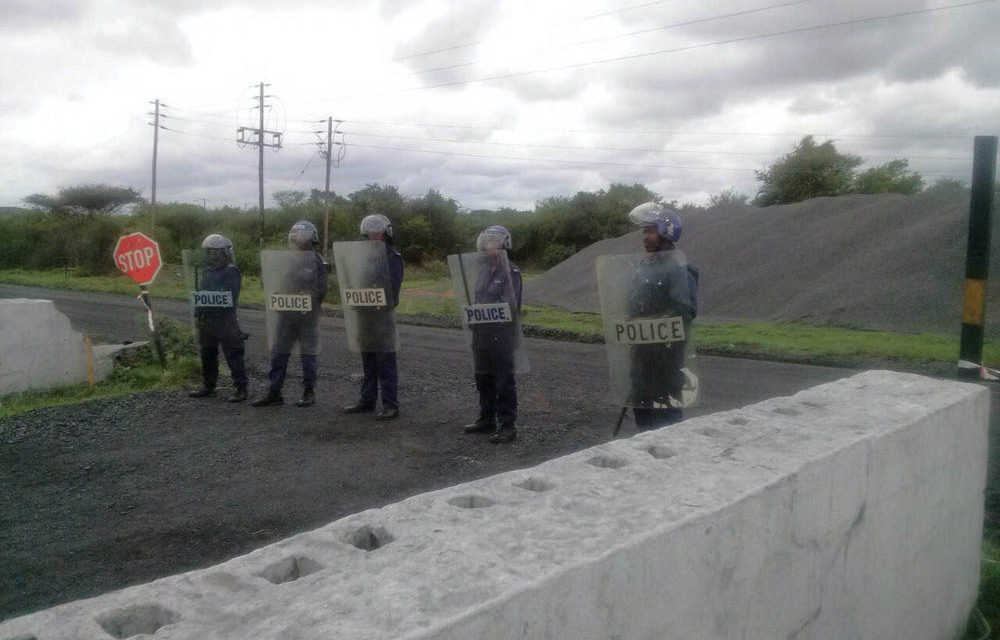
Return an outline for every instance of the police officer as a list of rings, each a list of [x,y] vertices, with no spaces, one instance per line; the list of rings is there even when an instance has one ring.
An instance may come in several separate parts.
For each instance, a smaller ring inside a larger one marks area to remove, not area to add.
[[[320,310],[327,291],[327,266],[320,253],[317,230],[311,222],[299,221],[292,226],[288,234],[289,244],[293,250],[312,253],[311,258],[295,263],[296,267],[285,274],[284,291],[310,292],[312,296],[312,309],[307,312],[289,312],[277,314],[277,324],[271,354],[268,393],[251,404],[255,407],[283,405],[282,389],[292,348],[297,341],[301,351],[301,356],[303,395],[295,404],[299,407],[306,407],[315,404],[315,387],[317,376],[317,357]]]
[[[207,261],[199,282],[195,282],[195,290],[231,292],[232,307],[195,307],[195,319],[200,347],[203,381],[201,388],[190,392],[190,397],[205,397],[214,396],[218,377],[218,349],[220,345],[231,372],[234,391],[228,399],[229,403],[246,401],[248,381],[245,362],[245,336],[239,328],[236,309],[241,288],[241,275],[234,261],[233,244],[229,239],[218,234],[211,234],[203,240],[202,245]]]
[[[662,204],[651,202],[637,206],[629,214],[630,220],[641,228],[643,246],[646,254],[635,273],[628,293],[627,312],[629,318],[657,316],[682,317],[685,340],[666,344],[633,345],[631,359],[631,378],[633,399],[651,406],[633,408],[637,427],[641,430],[653,429],[680,421],[683,417],[680,400],[687,382],[685,357],[690,327],[697,312],[698,271],[677,258],[673,251],[682,231],[682,223],[678,214]]]
[[[348,414],[370,412],[375,410],[377,398],[381,390],[382,410],[375,415],[375,420],[391,420],[399,417],[399,404],[397,395],[398,379],[397,357],[395,351],[362,351],[363,378],[358,402],[344,408],[344,413]],[[403,272],[403,260],[401,254],[393,245],[393,231],[391,221],[381,213],[365,216],[359,228],[362,236],[372,242],[379,243],[384,247],[387,256],[393,309],[398,306]],[[381,322],[372,322],[367,330],[385,330],[390,329]],[[388,341],[372,336],[371,342],[382,343]],[[373,309],[368,311],[374,313],[378,312]]]
[[[516,438],[517,396],[515,377],[515,352],[520,346],[519,322],[477,324],[472,326],[473,337],[472,344],[480,411],[476,422],[465,426],[462,431],[469,433],[493,431],[489,441],[495,444],[512,442]],[[477,252],[490,252],[478,274],[475,290],[475,304],[509,303],[515,319],[519,317],[521,305],[522,279],[519,269],[510,259],[512,236],[503,226],[492,226],[481,232],[477,240]],[[506,264],[495,256],[498,250],[506,251],[508,273],[501,273]]]

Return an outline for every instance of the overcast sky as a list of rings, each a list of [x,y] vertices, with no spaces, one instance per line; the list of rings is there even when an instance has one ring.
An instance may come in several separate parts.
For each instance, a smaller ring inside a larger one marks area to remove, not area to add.
[[[314,143],[328,116],[340,120],[347,152],[332,174],[332,189],[343,196],[369,183],[395,184],[408,197],[437,189],[468,208],[531,208],[537,199],[608,187],[611,182],[644,183],[668,200],[699,202],[728,187],[755,194],[754,172],[784,154],[804,133],[834,139],[840,151],[861,155],[871,166],[902,156],[931,183],[942,177],[970,179],[972,136],[998,134],[1000,59],[1000,1],[951,0],[529,0],[233,1],[161,0],[155,4],[108,0],[0,0],[0,206],[21,206],[24,196],[72,184],[102,182],[151,191],[152,99],[165,103],[159,147],[157,201],[257,207],[257,154],[235,144],[237,126],[255,126],[256,83],[267,82],[267,128],[284,131],[283,148],[265,153],[265,191],[324,188],[324,164]]]

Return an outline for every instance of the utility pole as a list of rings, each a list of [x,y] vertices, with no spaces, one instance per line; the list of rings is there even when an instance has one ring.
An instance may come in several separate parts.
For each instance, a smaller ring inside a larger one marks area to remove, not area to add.
[[[157,99],[151,103],[154,104],[154,112],[150,113],[154,118],[154,122],[150,123],[154,129],[153,149],[152,160],[152,178],[151,201],[151,226],[150,235],[153,236],[155,232],[156,198],[157,174],[158,132],[160,128],[159,120],[160,118],[160,101]]]
[[[258,101],[259,117],[257,127],[248,127],[240,126],[237,131],[237,144],[241,146],[251,145],[259,150],[258,165],[259,199],[259,211],[260,215],[259,232],[259,247],[263,249],[265,231],[264,230],[264,147],[270,147],[276,150],[281,148],[282,132],[264,129],[264,112],[266,105],[264,101],[267,97],[264,93],[265,86],[271,86],[261,82],[259,86],[259,97],[255,99]]]
[[[990,257],[991,221],[994,204],[994,190],[998,141],[997,136],[976,136],[974,142],[973,173],[972,177],[965,280],[963,300],[963,311],[958,368],[958,379],[975,379],[986,378],[982,355],[984,339],[986,288]]]
[[[337,125],[338,131],[334,132],[332,115],[327,121],[327,134],[325,144],[320,143],[320,154],[326,162],[324,202],[323,257],[327,258],[329,243],[328,235],[330,206],[330,173],[331,165],[339,167],[340,162],[344,156],[346,149],[343,139],[343,134],[338,130],[342,121],[338,120]],[[338,155],[335,161],[333,158],[332,151],[333,145],[339,145]],[[339,132],[342,141],[334,142],[334,134]]]

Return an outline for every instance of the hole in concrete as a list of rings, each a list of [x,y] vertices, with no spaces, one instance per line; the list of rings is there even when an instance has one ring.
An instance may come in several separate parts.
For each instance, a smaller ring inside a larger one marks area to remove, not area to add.
[[[826,405],[822,403],[813,401],[802,401],[801,404],[808,407],[813,408],[824,408]]]
[[[514,486],[520,488],[530,491],[537,492],[543,492],[553,489],[556,485],[539,478],[534,477],[530,477],[519,483],[515,483]]]
[[[802,415],[800,411],[791,408],[779,407],[774,409],[774,412],[781,415],[793,416],[797,416]]]
[[[608,456],[597,456],[586,461],[590,465],[600,468],[617,469],[625,466],[629,463],[625,460]]]
[[[676,455],[676,451],[668,447],[659,445],[654,445],[645,449],[645,451],[655,458],[660,459],[665,459],[673,457]]]
[[[37,640],[37,637],[33,635],[19,635],[4,639],[6,640]]]
[[[449,499],[447,502],[454,506],[466,509],[486,508],[494,505],[495,503],[492,499],[481,496],[469,495],[467,496],[460,496]]]
[[[729,424],[737,426],[743,426],[749,423],[749,420],[745,418],[733,418],[728,421]]]
[[[389,544],[395,540],[395,537],[382,527],[374,527],[365,525],[345,535],[342,539],[342,541],[359,549],[370,552],[381,548]]]
[[[105,613],[96,618],[96,622],[110,635],[120,640],[142,634],[152,635],[160,628],[179,621],[178,615],[160,606],[151,604],[149,605],[138,605]]]
[[[275,584],[281,584],[294,581],[320,570],[324,567],[312,559],[302,556],[291,556],[270,565],[254,575]]]
[[[725,437],[726,433],[718,429],[707,427],[698,431],[699,433],[708,437],[717,438]]]

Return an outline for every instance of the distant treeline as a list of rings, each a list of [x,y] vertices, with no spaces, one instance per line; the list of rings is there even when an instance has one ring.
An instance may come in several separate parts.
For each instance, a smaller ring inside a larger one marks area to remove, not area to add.
[[[433,190],[420,197],[403,197],[396,187],[372,184],[345,197],[331,195],[329,240],[358,240],[360,219],[371,213],[383,213],[392,220],[397,247],[410,265],[438,261],[457,250],[474,251],[477,234],[488,225],[499,224],[508,228],[514,237],[514,257],[521,265],[548,268],[593,242],[632,230],[626,215],[635,206],[658,196],[643,185],[612,184],[608,189],[540,200],[532,212],[509,209],[466,211],[455,201]],[[56,196],[59,206],[40,207],[29,213],[10,213],[0,217],[0,268],[47,269],[78,265],[80,274],[100,274],[114,271],[111,255],[117,238],[132,231],[152,232],[167,262],[180,263],[182,250],[199,247],[204,236],[219,232],[234,241],[238,264],[245,273],[259,273],[259,211],[233,208],[205,209],[195,205],[175,203],[158,204],[154,211],[148,204],[137,204],[129,214],[76,205]],[[296,220],[311,220],[323,234],[323,194],[315,190],[310,194],[299,191],[284,191],[273,194],[278,206],[265,210],[264,243],[269,248],[287,248],[287,231]],[[87,186],[90,196],[105,185]]]

